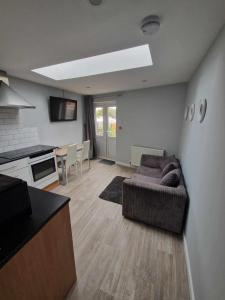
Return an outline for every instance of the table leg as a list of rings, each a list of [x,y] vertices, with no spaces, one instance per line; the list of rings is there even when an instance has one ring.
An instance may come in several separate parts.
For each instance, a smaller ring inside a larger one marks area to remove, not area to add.
[[[61,164],[62,168],[62,184],[65,185],[66,185],[66,171],[65,162],[63,158],[64,157],[60,157]]]

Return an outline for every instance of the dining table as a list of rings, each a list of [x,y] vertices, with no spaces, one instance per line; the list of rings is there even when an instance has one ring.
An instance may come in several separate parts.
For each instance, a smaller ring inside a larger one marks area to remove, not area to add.
[[[60,147],[55,149],[55,153],[57,161],[60,161],[62,170],[62,185],[66,185],[66,164],[65,166],[67,155],[67,151],[68,151],[66,146],[64,147]],[[83,144],[77,144],[77,151],[79,152],[83,150]]]

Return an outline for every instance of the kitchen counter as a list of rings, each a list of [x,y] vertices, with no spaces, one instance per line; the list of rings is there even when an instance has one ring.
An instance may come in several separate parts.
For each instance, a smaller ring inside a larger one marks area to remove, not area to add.
[[[47,153],[55,149],[56,148],[55,146],[41,145],[35,145],[37,146],[33,146],[19,149],[11,151],[0,153],[0,164],[3,164],[12,161],[28,157],[32,158],[33,157]]]
[[[1,229],[0,234],[0,268],[26,244],[57,212],[65,205],[70,201],[70,198],[62,196],[41,190],[34,188],[30,187],[28,188],[30,197],[32,210],[32,214],[24,220],[19,223],[10,226],[5,229]]]
[[[0,298],[5,300],[18,299],[29,300],[50,299],[58,300],[65,299],[70,290],[76,281],[76,272],[73,248],[72,234],[69,209],[69,198],[34,188],[29,187],[29,191],[32,209],[32,215],[13,225],[5,226],[7,228],[1,228],[0,237]]]
[[[9,162],[11,162],[11,160],[10,159],[2,158],[0,156],[0,165],[5,164]]]
[[[28,147],[6,152],[0,153],[0,174],[19,178],[27,182],[28,185],[34,187],[42,189],[47,187],[54,183],[58,183],[59,177],[57,170],[57,165],[56,158],[54,150],[56,148],[55,146],[41,145],[35,145],[37,146]]]

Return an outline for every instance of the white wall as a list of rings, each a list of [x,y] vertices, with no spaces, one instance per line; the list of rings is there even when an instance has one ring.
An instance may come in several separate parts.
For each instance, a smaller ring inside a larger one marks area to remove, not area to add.
[[[66,92],[65,90],[64,97],[67,98],[74,99],[78,101],[78,106],[77,121],[65,122],[50,122],[49,118],[48,105],[49,96],[57,96],[62,97],[62,90],[34,83],[16,78],[10,77],[9,80],[11,87],[24,97],[27,101],[36,106],[36,109],[29,109],[19,110],[19,114],[18,121],[23,124],[24,127],[37,127],[40,141],[41,144],[56,145],[61,145],[73,142],[74,143],[78,143],[82,141],[83,133],[83,115],[82,111],[83,103],[81,96],[74,93]]]
[[[225,27],[210,50],[189,84],[187,100],[187,104],[195,103],[197,107],[200,99],[206,98],[208,102],[208,107],[206,117],[202,124],[198,123],[196,116],[192,122],[186,121],[184,123],[180,153],[182,165],[190,198],[190,206],[186,231],[186,238],[190,261],[191,271],[195,296],[195,300],[221,300],[225,299]]]
[[[180,141],[185,97],[186,95],[186,84],[174,84],[176,85],[171,85],[144,89],[126,92],[122,94],[122,96],[116,98],[117,102],[117,124],[122,126],[122,130],[118,130],[117,135],[117,161],[125,163],[129,163],[130,159],[130,147],[133,145],[139,145],[165,149],[170,154],[178,154],[178,146]]]

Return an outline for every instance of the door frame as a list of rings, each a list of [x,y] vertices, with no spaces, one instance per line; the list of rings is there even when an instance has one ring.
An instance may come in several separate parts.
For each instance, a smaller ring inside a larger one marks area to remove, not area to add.
[[[117,104],[116,100],[105,100],[105,102],[104,99],[99,101],[94,101],[94,120],[95,118],[95,108],[98,107],[103,107],[103,130],[105,137],[103,135],[103,138],[105,138],[106,149],[105,150],[106,155],[107,155],[108,151],[107,146],[108,146],[107,142],[108,134],[108,125],[107,112],[107,108],[112,106],[116,106],[117,109]],[[97,153],[97,156],[98,158],[108,160],[117,162],[116,161],[116,154],[114,159],[113,159],[106,156],[100,156]],[[117,139],[117,132],[116,130],[116,135],[115,139]],[[106,129],[105,131],[105,127],[106,125]],[[96,123],[96,120],[95,121]],[[97,136],[96,137],[97,139]]]

